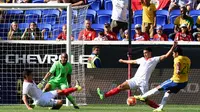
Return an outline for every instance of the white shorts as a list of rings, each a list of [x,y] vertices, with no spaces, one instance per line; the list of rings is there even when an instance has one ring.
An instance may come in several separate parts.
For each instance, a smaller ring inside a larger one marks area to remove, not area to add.
[[[128,82],[130,89],[135,89],[139,88],[142,94],[146,93],[148,90],[148,81],[146,84],[146,81],[139,81],[136,79],[132,78],[128,80],[125,80]]]
[[[57,96],[57,91],[55,90],[53,91],[51,91],[43,93],[39,100],[37,102],[36,100],[36,105],[44,107],[51,107],[56,105],[57,104],[57,100],[53,99]]]

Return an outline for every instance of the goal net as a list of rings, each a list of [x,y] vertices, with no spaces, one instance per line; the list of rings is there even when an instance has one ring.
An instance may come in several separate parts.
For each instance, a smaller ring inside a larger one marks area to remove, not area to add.
[[[81,44],[72,45],[70,37],[74,37],[72,39],[76,40],[80,31],[84,28],[84,19],[85,21],[88,6],[87,5],[76,7],[72,7],[68,4],[36,4],[0,4],[0,7],[3,13],[2,14],[3,19],[1,20],[0,27],[0,45],[1,49],[0,54],[0,104],[21,104],[23,78],[21,74],[24,69],[27,68],[32,69],[34,73],[34,79],[36,83],[39,83],[47,72],[48,72],[53,62],[60,59],[59,55],[63,52],[67,52],[69,56],[69,62],[71,62],[73,66],[72,81],[72,86],[74,86],[75,79],[79,80],[83,88],[82,92],[72,94],[75,98],[76,102],[81,105],[85,105],[86,103],[85,85],[84,81],[85,81],[84,65],[80,63],[80,58],[84,53],[84,46]],[[55,41],[59,34],[65,31],[67,30],[63,37],[59,41]],[[68,40],[64,40],[65,35]],[[67,29],[62,28],[66,25]]]

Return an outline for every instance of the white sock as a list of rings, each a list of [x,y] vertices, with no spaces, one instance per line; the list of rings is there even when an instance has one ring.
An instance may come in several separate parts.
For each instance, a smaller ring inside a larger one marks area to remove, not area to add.
[[[155,94],[158,94],[159,92],[157,88],[155,88],[147,92],[143,95],[141,96],[144,98],[146,98]]]
[[[170,93],[166,92],[165,93],[162,99],[161,103],[159,107],[161,109],[163,109],[166,104],[168,99],[170,95]]]

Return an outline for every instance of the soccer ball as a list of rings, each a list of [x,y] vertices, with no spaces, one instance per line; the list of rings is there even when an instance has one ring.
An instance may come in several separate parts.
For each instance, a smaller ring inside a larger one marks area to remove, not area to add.
[[[128,97],[127,100],[127,104],[128,106],[132,106],[136,105],[136,103],[137,101],[135,97],[131,96],[132,97]]]

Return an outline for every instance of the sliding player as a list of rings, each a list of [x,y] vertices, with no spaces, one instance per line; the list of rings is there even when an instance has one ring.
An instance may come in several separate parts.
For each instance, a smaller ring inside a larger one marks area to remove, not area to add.
[[[188,75],[191,63],[190,59],[186,56],[183,56],[182,49],[179,47],[178,47],[173,51],[174,63],[174,72],[172,78],[167,80],[155,88],[147,92],[141,96],[133,96],[137,99],[144,101],[149,97],[160,92],[161,91],[165,91],[165,93],[162,99],[160,106],[156,109],[155,108],[154,112],[163,112],[163,109],[167,101],[167,100],[171,94],[171,93],[175,93],[175,94],[179,92],[179,91],[185,87],[186,87],[188,80]]]
[[[57,88],[62,89],[62,90],[70,87],[71,82],[72,66],[68,61],[67,63],[68,59],[68,55],[66,53],[62,53],[61,56],[61,60],[57,61],[55,61],[50,70],[45,76],[41,83],[39,84],[38,85],[39,88],[42,88],[47,81],[49,77],[51,77],[50,79],[46,85],[43,90],[45,92],[52,90],[55,90]],[[67,95],[68,100],[72,103],[75,109],[79,109],[79,108],[74,99],[72,95]]]
[[[80,91],[82,89],[77,80],[76,82],[76,86],[71,88],[60,90],[56,90],[43,93],[41,89],[39,89],[33,80],[33,75],[31,70],[25,70],[23,73],[24,78],[23,87],[23,95],[22,99],[28,110],[32,110],[32,107],[28,104],[27,97],[28,96],[34,100],[35,105],[37,105],[43,107],[51,107],[51,109],[60,109],[60,108],[62,105],[62,100],[55,100],[54,98],[57,96],[65,95],[69,95],[71,93],[76,91]]]
[[[97,88],[97,92],[101,100],[102,99],[103,99],[114,95],[120,93],[118,92],[124,91],[130,89],[134,89],[139,88],[142,94],[143,94],[148,91],[148,85],[149,79],[157,64],[159,62],[169,57],[175,47],[176,47],[177,43],[178,42],[174,42],[174,43],[170,50],[164,55],[160,56],[152,57],[152,52],[151,48],[147,48],[143,50],[144,57],[138,58],[140,59],[132,60],[124,60],[120,59],[119,61],[120,63],[133,64],[138,64],[140,65],[134,77],[128,80],[127,80],[121,84],[117,87],[105,93],[105,94],[101,92],[100,88]],[[157,104],[152,101],[148,100],[146,100],[146,103],[150,106],[154,108],[160,107]]]

